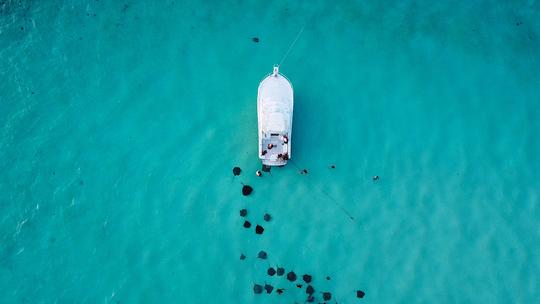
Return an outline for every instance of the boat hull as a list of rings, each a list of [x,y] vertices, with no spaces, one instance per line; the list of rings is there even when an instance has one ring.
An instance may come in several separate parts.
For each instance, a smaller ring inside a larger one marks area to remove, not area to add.
[[[257,109],[258,113],[258,149],[259,157],[264,165],[271,166],[284,166],[291,157],[292,129],[292,125],[294,98],[293,89],[291,83],[286,77],[279,73],[278,68],[274,66],[274,72],[262,80],[258,89]]]

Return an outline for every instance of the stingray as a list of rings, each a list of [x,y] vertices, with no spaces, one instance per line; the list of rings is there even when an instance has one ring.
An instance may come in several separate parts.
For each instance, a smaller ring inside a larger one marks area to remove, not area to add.
[[[256,234],[262,234],[264,232],[264,228],[262,226],[258,225],[256,227]]]
[[[323,292],[323,300],[328,301],[330,300],[332,296],[330,292]]]
[[[265,284],[264,288],[268,294],[270,294],[274,288],[272,285],[266,284]]]
[[[258,254],[258,258],[262,259],[266,259],[267,258],[267,254],[266,252],[261,250]]]
[[[312,280],[312,276],[307,274],[305,274],[304,276],[303,274],[303,279],[306,283],[310,283]]]
[[[309,295],[307,299],[307,302],[310,303],[314,302],[315,299],[313,295]]]
[[[261,40],[257,37],[253,37],[252,40],[253,42],[257,43]]]
[[[246,258],[247,257],[243,254],[241,254],[240,259],[241,260],[245,260]]]
[[[294,282],[297,278],[296,274],[292,271],[290,271],[287,275],[287,279],[292,282]]]
[[[284,291],[284,289],[282,288],[280,288],[275,291],[279,294],[277,295],[281,295]]]
[[[335,169],[335,165],[331,165],[331,168],[334,169]]]
[[[242,194],[245,196],[247,196],[251,194],[253,190],[253,188],[252,187],[248,185],[244,185],[242,189]]]
[[[357,298],[363,298],[365,296],[365,292],[364,292],[361,290],[357,290]]]
[[[312,295],[315,291],[313,287],[311,285],[307,285],[309,286],[306,288],[306,294]]]
[[[269,276],[273,276],[276,274],[276,270],[272,267],[269,267],[267,271],[267,273]]]
[[[240,212],[240,216],[244,217],[247,216],[247,210],[245,209],[241,209]]]
[[[264,220],[268,222],[272,219],[271,215],[267,213],[264,215]]]
[[[262,169],[260,169],[264,172],[270,172],[271,168],[271,166],[266,165],[262,165]]]
[[[328,277],[327,275],[326,280],[330,280],[331,279],[329,275]]]
[[[234,167],[232,171],[233,171],[233,175],[236,176],[240,175],[241,172],[241,168],[239,167]]]
[[[243,225],[244,228],[250,228],[251,227],[251,223],[249,221],[245,221]]]
[[[284,275],[285,269],[281,267],[278,267],[277,270],[277,275],[280,276]]]
[[[262,293],[263,288],[262,286],[258,284],[254,284],[253,289],[253,290],[255,294],[259,294]]]

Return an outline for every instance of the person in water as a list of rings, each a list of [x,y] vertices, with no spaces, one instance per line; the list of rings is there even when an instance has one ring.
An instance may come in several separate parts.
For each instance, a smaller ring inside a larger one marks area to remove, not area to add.
[[[262,172],[259,170],[256,171],[256,176],[261,177],[262,176]]]
[[[283,143],[286,144],[288,143],[288,139],[287,135],[283,135]]]
[[[269,145],[267,146],[269,150],[273,148],[273,144],[269,143],[271,144],[267,144]]]
[[[262,154],[262,156],[266,155],[267,154],[267,150],[263,150],[261,154]]]

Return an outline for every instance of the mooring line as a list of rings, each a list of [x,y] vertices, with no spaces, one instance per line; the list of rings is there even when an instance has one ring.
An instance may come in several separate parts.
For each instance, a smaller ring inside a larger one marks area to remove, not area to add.
[[[284,56],[283,56],[278,65],[278,66],[282,66],[281,65],[284,61],[292,49],[299,38],[303,32],[307,23],[306,22],[298,33],[296,37],[290,45]]]
[[[355,221],[354,217],[345,209],[345,207],[329,194],[324,191],[324,189],[320,191],[336,205],[342,210],[342,211],[350,220]],[[306,169],[300,169],[300,168],[296,163],[291,160],[288,160],[301,172]]]

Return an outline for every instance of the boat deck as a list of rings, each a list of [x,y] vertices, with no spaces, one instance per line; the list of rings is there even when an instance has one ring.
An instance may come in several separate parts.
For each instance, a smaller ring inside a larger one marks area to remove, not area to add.
[[[271,136],[264,139],[263,137],[261,150],[266,152],[264,156],[262,156],[263,161],[267,161],[274,164],[279,163],[287,163],[281,156],[288,153],[288,144],[283,143],[281,136]],[[268,144],[272,144],[272,148],[268,149]]]

